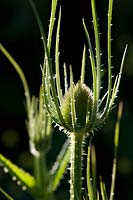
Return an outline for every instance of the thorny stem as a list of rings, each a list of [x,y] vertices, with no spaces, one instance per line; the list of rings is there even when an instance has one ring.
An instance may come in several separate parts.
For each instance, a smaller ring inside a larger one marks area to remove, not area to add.
[[[70,161],[71,165],[70,174],[70,200],[81,200],[82,193],[81,188],[82,188],[81,175],[82,168],[81,164],[82,160],[82,154],[83,138],[83,134],[81,133],[72,133],[70,134],[71,140],[71,156]]]

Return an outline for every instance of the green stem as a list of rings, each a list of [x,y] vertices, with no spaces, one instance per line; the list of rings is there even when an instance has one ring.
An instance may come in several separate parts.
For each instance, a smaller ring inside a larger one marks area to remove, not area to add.
[[[49,179],[48,175],[49,177],[49,172],[48,172],[45,160],[45,156],[43,152],[38,152],[38,154],[34,155],[34,172],[37,183],[41,191],[41,194],[35,199],[38,200],[47,200],[47,199],[51,200],[55,199],[53,197],[53,195],[50,191],[49,193]]]
[[[72,133],[70,134],[71,140],[71,156],[70,160],[71,164],[70,171],[70,179],[71,177],[70,184],[70,200],[81,200],[82,198],[82,194],[81,187],[82,189],[81,174],[82,168],[81,164],[82,158],[82,151],[83,137],[83,133]]]

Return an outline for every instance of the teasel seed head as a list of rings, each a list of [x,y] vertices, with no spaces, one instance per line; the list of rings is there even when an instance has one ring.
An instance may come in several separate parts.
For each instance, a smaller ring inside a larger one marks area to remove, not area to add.
[[[92,92],[89,87],[79,81],[78,82],[75,86],[75,84],[71,85],[67,92],[65,93],[63,101],[61,111],[62,109],[62,113],[65,123],[69,126],[67,127],[71,127],[71,130],[67,130],[70,131],[83,132],[87,132],[87,128],[88,128],[91,115],[92,111],[93,103],[93,96]],[[74,114],[71,112],[75,112],[75,120],[74,118],[75,124],[75,130],[73,130],[74,128],[72,115]],[[73,111],[72,109],[72,102],[74,106]]]

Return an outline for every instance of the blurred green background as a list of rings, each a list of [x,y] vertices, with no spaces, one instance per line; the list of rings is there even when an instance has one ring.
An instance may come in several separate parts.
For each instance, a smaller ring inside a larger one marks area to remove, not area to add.
[[[119,95],[116,106],[120,100],[124,102],[124,109],[120,132],[119,154],[115,196],[115,200],[133,200],[133,194],[133,127],[132,129],[133,121],[133,0],[114,0],[112,38],[112,51],[113,56],[112,60],[114,67],[114,74],[118,73],[123,51],[126,44],[129,45],[120,87]],[[41,76],[40,65],[43,61],[43,50],[39,32],[36,22],[29,4],[27,0],[0,0],[0,41],[13,56],[22,68],[27,78],[32,94],[38,95],[39,87],[41,83]],[[26,113],[25,112],[25,99],[22,85],[17,74],[4,56],[0,52],[0,152],[17,164],[32,173],[32,159],[29,152],[27,132],[25,126]],[[65,61],[68,68],[71,63],[72,65],[76,82],[80,73],[82,51],[84,42],[86,42],[82,25],[82,18],[84,18],[93,41],[94,41],[90,1],[86,0],[73,1],[69,0],[58,0],[62,8],[62,15],[60,39],[60,64],[62,73],[62,66]],[[113,138],[115,122],[117,114],[117,105],[107,122],[100,131],[96,132],[94,142],[96,147],[97,155],[98,175],[102,176],[107,185],[108,191],[110,186],[112,164],[113,152]],[[99,27],[101,34],[102,61],[105,69],[107,65],[106,39],[107,33],[107,20],[108,0],[97,1],[97,12],[99,19]],[[17,200],[25,199],[32,200],[32,198],[27,192],[23,192],[21,188],[14,183],[9,175],[4,173],[2,168],[0,168],[0,185],[7,191]],[[48,157],[48,165],[51,166],[66,137],[63,133],[59,133],[57,129],[53,134],[52,147]],[[36,5],[42,19],[46,31],[47,33],[49,21],[51,0],[35,0]],[[65,177],[62,181],[56,193],[57,199],[69,199],[69,183],[68,185],[69,174],[67,170]],[[86,78],[86,83],[92,88],[91,70],[87,69]],[[106,77],[102,87],[106,87]],[[52,57],[54,63],[54,48]],[[0,200],[5,198],[0,195]]]

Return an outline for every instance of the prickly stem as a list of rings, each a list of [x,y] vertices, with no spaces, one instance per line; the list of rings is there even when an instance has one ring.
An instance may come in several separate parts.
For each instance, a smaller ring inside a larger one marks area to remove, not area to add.
[[[82,169],[81,165],[82,161],[82,155],[83,149],[82,151],[83,143],[83,134],[82,132],[80,133],[72,133],[70,134],[71,140],[71,156],[70,165],[71,163],[70,172],[70,200],[80,200],[82,199],[81,195],[82,197],[81,187],[82,189],[81,175],[82,177],[81,173]]]

